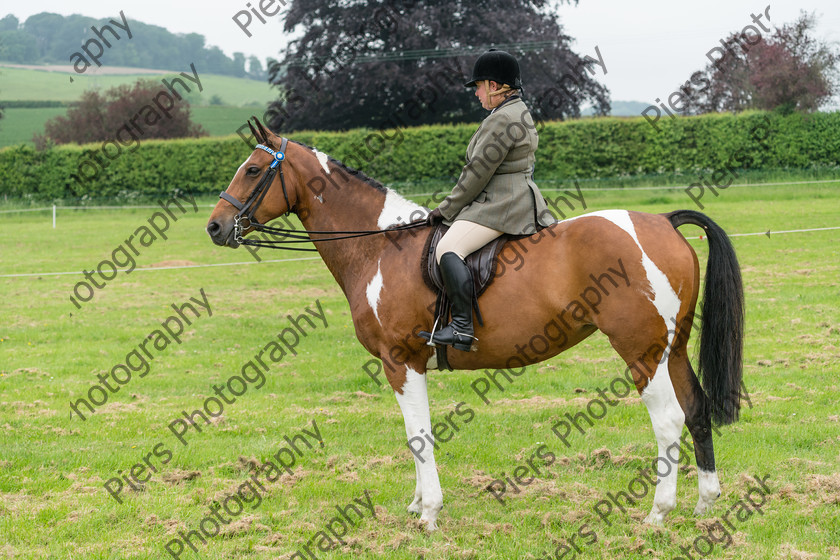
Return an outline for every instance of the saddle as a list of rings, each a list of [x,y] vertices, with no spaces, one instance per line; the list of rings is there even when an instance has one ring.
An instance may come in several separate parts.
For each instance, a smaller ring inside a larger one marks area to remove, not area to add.
[[[478,303],[478,299],[492,282],[495,276],[497,257],[508,241],[528,237],[524,235],[504,234],[468,256],[465,261],[471,273],[473,281],[473,287],[472,306],[479,324],[483,326],[483,320]],[[423,280],[429,288],[437,293],[436,305],[434,317],[438,327],[445,326],[449,319],[450,303],[446,295],[438,263],[435,258],[435,251],[440,240],[450,227],[440,223],[432,231],[427,239],[421,261],[421,269]],[[447,360],[447,347],[443,345],[436,345],[436,368],[443,370],[452,370]]]

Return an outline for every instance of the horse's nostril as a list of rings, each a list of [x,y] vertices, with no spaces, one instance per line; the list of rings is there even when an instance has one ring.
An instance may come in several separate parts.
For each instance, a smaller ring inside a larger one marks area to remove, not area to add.
[[[207,225],[206,229],[207,233],[211,236],[214,236],[218,234],[221,228],[221,226],[216,221],[212,221]]]

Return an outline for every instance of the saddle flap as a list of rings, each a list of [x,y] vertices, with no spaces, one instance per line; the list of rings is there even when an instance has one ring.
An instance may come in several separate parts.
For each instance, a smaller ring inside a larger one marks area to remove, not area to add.
[[[492,282],[495,276],[496,266],[496,259],[508,241],[526,237],[504,234],[468,256],[465,261],[470,271],[473,281],[473,306],[479,324],[484,324],[478,304],[478,298]],[[439,266],[435,258],[436,249],[440,240],[450,227],[439,223],[430,233],[427,239],[421,259],[421,272],[425,283],[430,289],[438,294],[435,312],[435,320],[441,325],[445,323],[449,314],[449,302],[445,292]],[[436,350],[429,362],[429,369],[452,370],[448,360],[446,346],[436,345]]]
[[[468,256],[465,261],[472,275],[475,298],[479,297],[493,281],[496,268],[496,259],[506,243],[509,239],[521,237],[504,234]],[[435,252],[439,241],[448,230],[449,226],[441,224],[432,230],[427,240],[421,263],[423,278],[428,287],[434,291],[442,291],[444,288],[439,266],[435,258]]]

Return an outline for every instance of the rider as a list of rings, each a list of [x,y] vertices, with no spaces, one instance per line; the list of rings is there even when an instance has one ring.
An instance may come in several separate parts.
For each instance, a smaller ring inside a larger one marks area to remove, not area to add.
[[[466,152],[466,163],[455,187],[436,209],[431,211],[427,220],[430,225],[442,221],[451,227],[437,244],[435,257],[440,266],[443,283],[452,305],[452,323],[434,333],[434,344],[451,345],[459,350],[468,351],[474,338],[472,307],[473,284],[471,274],[463,259],[504,233],[518,235],[531,234],[555,221],[532,177],[538,140],[535,124],[527,107],[518,94],[522,86],[518,61],[507,52],[491,49],[475,61],[472,78],[464,87],[476,87],[476,95],[484,108],[491,111],[471,139]],[[419,332],[420,337],[431,339],[431,333]]]

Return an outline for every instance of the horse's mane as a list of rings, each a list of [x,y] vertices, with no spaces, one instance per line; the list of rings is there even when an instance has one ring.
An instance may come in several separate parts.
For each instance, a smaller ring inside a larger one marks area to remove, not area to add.
[[[378,181],[368,176],[362,172],[345,164],[339,160],[326,153],[329,161],[341,170],[367,184],[383,193],[386,193],[390,190]],[[314,152],[316,148],[307,145],[301,142],[290,140],[292,142]]]

